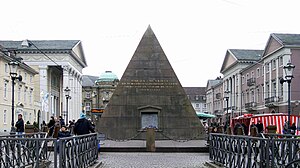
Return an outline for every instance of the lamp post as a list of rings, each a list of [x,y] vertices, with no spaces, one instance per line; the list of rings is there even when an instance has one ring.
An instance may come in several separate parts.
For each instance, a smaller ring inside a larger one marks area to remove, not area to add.
[[[228,113],[229,100],[228,102],[229,98],[230,91],[227,89],[224,93],[224,98],[226,101],[226,114],[227,112],[226,117],[226,126],[228,126],[230,122],[230,119]]]
[[[12,108],[11,106],[12,112],[11,129],[10,133],[13,134],[15,134],[16,130],[14,126],[14,90],[15,80],[18,79],[20,81],[22,81],[22,77],[21,75],[17,76],[18,74],[17,75],[17,71],[19,64],[19,63],[15,61],[12,61],[8,63],[10,70],[10,74],[12,81]]]
[[[290,124],[291,102],[291,92],[290,94],[291,86],[290,86],[293,76],[293,71],[295,67],[290,61],[283,67],[285,75],[285,79],[281,78],[280,81],[281,85],[282,84],[285,82],[287,82],[288,86],[288,133],[290,133],[290,126],[291,122]]]
[[[65,91],[66,101],[66,110],[65,117],[66,115],[65,119],[67,123],[68,121],[68,102],[70,98],[71,100],[70,92],[71,90],[67,87],[63,90]]]

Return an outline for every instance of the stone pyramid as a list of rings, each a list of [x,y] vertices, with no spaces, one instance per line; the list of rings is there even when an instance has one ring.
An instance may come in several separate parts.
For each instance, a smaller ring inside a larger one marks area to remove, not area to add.
[[[149,26],[143,36],[122,77],[100,119],[97,123],[97,128],[98,132],[104,133],[108,139],[122,140],[137,139],[145,139],[145,128],[152,127],[156,128],[156,139],[190,140],[191,139],[203,139],[205,134],[203,125],[199,120],[189,100],[163,50],[150,26]]]

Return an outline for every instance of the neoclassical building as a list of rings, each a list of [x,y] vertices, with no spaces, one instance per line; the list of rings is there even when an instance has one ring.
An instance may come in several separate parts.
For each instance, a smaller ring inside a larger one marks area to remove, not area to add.
[[[77,119],[82,109],[81,101],[82,99],[81,95],[82,91],[82,69],[87,66],[82,44],[80,40],[47,40],[33,41],[26,40],[22,41],[0,41],[0,45],[4,47],[15,51],[17,56],[21,57],[25,63],[38,72],[38,75],[35,75],[33,79],[33,84],[36,89],[34,91],[34,102],[35,110],[39,111],[38,118],[40,122],[44,120],[44,121],[48,122],[50,116],[63,116],[66,120]],[[71,99],[69,99],[67,108],[65,88],[70,88],[70,93]]]
[[[12,93],[12,79],[10,73],[9,63],[16,60],[16,58],[13,50],[9,50],[5,48],[0,45],[0,78],[1,82],[0,91],[0,132],[8,132],[11,130],[12,114],[12,94],[14,93],[14,125],[17,120],[17,115],[22,114],[25,122],[29,122],[31,125],[35,120],[36,122],[38,110],[35,105],[33,94],[36,89],[34,83],[34,78],[38,73],[38,72],[24,63],[20,62],[18,68],[17,72],[17,76],[21,75],[23,80],[15,80],[14,91]]]
[[[222,85],[223,89],[221,99],[223,99],[222,103],[224,115],[226,117],[226,111],[229,110],[229,117],[234,117],[248,113],[254,114],[271,113],[288,113],[288,95],[289,95],[287,82],[281,83],[281,79],[285,79],[284,67],[289,63],[295,65],[290,93],[291,103],[291,114],[295,114],[299,115],[300,89],[299,85],[300,79],[300,34],[284,34],[272,33],[269,37],[264,50],[229,49],[226,53],[220,72],[223,74]],[[211,106],[214,103],[215,99],[211,98],[207,98],[208,109],[210,113],[214,114],[215,112]],[[229,91],[229,105],[227,109],[224,99],[224,92]],[[207,95],[213,95],[211,90],[207,89]]]

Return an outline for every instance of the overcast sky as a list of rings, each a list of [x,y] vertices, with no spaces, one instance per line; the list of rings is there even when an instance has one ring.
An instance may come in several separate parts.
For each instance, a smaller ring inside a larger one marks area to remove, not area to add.
[[[177,76],[184,87],[205,87],[208,79],[214,79],[219,76],[222,63],[227,49],[264,49],[270,33],[300,33],[300,21],[299,0],[170,0],[90,0],[86,1],[80,0],[25,0],[2,0],[0,14],[1,18],[0,35],[0,40],[82,40],[84,51],[88,66],[83,70],[83,74],[98,76],[107,70],[112,70],[120,79],[125,70],[143,34],[150,24],[157,37]]]

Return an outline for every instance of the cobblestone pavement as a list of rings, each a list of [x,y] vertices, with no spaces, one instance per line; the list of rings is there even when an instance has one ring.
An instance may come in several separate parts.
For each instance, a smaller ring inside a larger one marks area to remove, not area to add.
[[[205,168],[204,163],[209,160],[209,153],[119,153],[101,152],[99,158],[102,163],[101,168]]]

